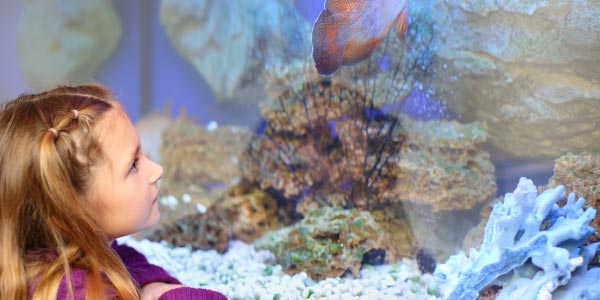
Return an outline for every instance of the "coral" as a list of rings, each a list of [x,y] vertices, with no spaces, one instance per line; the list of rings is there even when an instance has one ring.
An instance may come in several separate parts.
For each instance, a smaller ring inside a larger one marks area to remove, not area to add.
[[[163,133],[160,151],[164,172],[163,179],[160,184],[162,192],[180,198],[184,194],[188,194],[193,202],[202,204],[207,207],[211,205],[215,199],[222,195],[227,187],[239,182],[238,158],[249,140],[251,133],[248,129],[234,126],[225,126],[210,130],[196,124],[192,121],[184,117],[179,117],[175,122],[167,127]]]
[[[267,233],[262,237],[255,241],[255,248],[270,250],[275,256],[278,262],[287,274],[294,274],[304,271],[314,280],[319,280],[329,277],[342,276],[348,269],[353,275],[358,276],[364,254],[373,249],[380,249],[383,236],[377,224],[373,219],[369,212],[326,207],[318,210],[314,210],[301,221],[290,227],[283,228],[277,231]]]
[[[578,154],[567,154],[555,160],[554,173],[549,182],[549,186],[555,186],[559,184],[564,185],[567,193],[574,192],[577,196],[587,199],[586,206],[594,207],[597,211],[600,207],[600,153],[583,152]],[[600,232],[600,219],[597,218],[592,221],[591,225],[596,232]],[[598,239],[596,236],[594,240]]]
[[[278,229],[282,226],[278,213],[278,203],[266,193],[243,182],[227,188],[226,192],[220,197],[216,203],[203,212],[198,213],[196,208],[190,203],[177,204],[177,209],[188,212],[169,223],[164,223],[158,228],[146,234],[145,238],[156,241],[163,240],[175,246],[189,246],[195,249],[214,249],[221,253],[227,250],[229,240],[238,239],[251,243],[266,232]]]
[[[595,217],[596,212],[594,208],[581,209],[585,201],[582,197],[575,201],[575,195],[571,193],[563,207],[559,207],[557,203],[565,197],[565,188],[561,186],[545,191],[538,196],[537,189],[529,179],[521,178],[515,191],[506,195],[503,203],[495,204],[485,229],[484,238],[480,251],[471,248],[468,258],[462,252],[450,258],[445,264],[438,266],[434,274],[439,284],[439,291],[446,299],[459,300],[476,299],[482,290],[492,285],[497,285],[503,287],[497,299],[506,295],[512,299],[544,299],[560,286],[569,283],[574,270],[580,266],[579,272],[583,272],[591,276],[596,276],[597,272],[588,271],[585,261],[589,255],[578,255],[583,248],[579,248],[594,230],[587,224]]]
[[[334,202],[343,207],[366,206],[371,199],[374,205],[378,200],[376,190],[385,187],[391,183],[398,172],[393,165],[387,162],[387,158],[398,150],[402,141],[398,119],[392,116],[381,114],[360,90],[354,90],[334,81],[306,82],[300,92],[290,90],[282,94],[275,100],[263,103],[261,108],[264,121],[264,131],[253,139],[241,163],[242,175],[247,180],[258,183],[262,189],[273,189],[287,199],[300,198],[311,195],[317,201]]]
[[[600,243],[595,243],[588,246],[582,247],[580,254],[583,258],[582,266],[575,271],[570,282],[567,286],[560,286],[553,294],[553,298],[557,300],[582,299],[600,299],[600,290],[592,287],[596,286],[598,281],[600,278],[600,268],[588,268],[589,265],[596,253]]]
[[[398,261],[404,257],[409,257],[413,255],[414,251],[413,247],[415,243],[414,229],[408,221],[401,205],[395,206],[380,210],[373,210],[369,211],[374,220],[379,226],[382,233],[385,238],[381,240],[381,248],[385,250],[385,262],[390,264]]]
[[[461,124],[455,121],[418,121],[408,118],[403,118],[401,123],[404,128],[406,138],[399,154],[390,159],[394,162],[400,171],[397,175],[395,184],[388,189],[382,191],[385,198],[392,197],[408,201],[431,205],[434,211],[458,209],[470,209],[476,205],[492,198],[496,193],[497,188],[494,175],[494,166],[491,161],[489,154],[481,149],[481,145],[486,141],[487,135],[485,124],[476,122],[465,124]]]
[[[266,193],[257,188],[246,185],[242,183],[232,187],[227,190],[224,201],[220,202],[215,205],[215,209],[221,210],[225,212],[228,220],[232,223],[233,237],[248,243],[252,243],[257,238],[263,235],[265,232],[279,229],[282,225],[279,221],[277,214],[278,208],[277,202]]]
[[[526,277],[522,276],[513,276],[504,283],[504,287],[498,294],[495,300],[511,300],[516,298],[525,300],[530,299],[542,300],[549,299],[561,300],[584,299],[599,299],[600,293],[595,286],[600,277],[600,268],[596,268],[588,269],[590,263],[600,244],[596,243],[588,246],[584,246],[573,251],[575,265],[576,269],[566,278],[556,277],[558,275],[545,273],[538,271],[531,265],[527,265],[520,268],[519,273],[529,275]],[[556,283],[557,278],[561,285],[557,287]]]
[[[300,90],[289,90],[279,95],[277,99],[262,103],[263,125],[253,139],[241,161],[241,174],[244,179],[257,184],[263,189],[278,193],[282,198],[299,202],[298,212],[305,214],[311,210],[325,205],[374,209],[402,201],[412,201],[431,205],[434,210],[465,209],[490,198],[495,194],[496,186],[493,174],[494,168],[487,153],[481,150],[480,146],[486,139],[485,126],[479,123],[463,124],[446,121],[415,121],[402,115],[396,116],[375,104],[360,85],[348,86],[337,80],[305,83]]]
[[[229,241],[231,237],[231,225],[224,215],[213,209],[209,208],[205,214],[196,213],[188,215],[179,219],[175,223],[169,224],[165,224],[150,232],[145,238],[155,242],[165,241],[174,246],[188,246],[194,249],[204,249],[202,250],[214,249],[220,253],[224,253],[227,250]]]

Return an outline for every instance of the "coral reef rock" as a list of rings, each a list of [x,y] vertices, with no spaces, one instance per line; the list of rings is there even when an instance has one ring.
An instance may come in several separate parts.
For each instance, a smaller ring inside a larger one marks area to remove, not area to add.
[[[19,21],[17,31],[17,51],[19,64],[27,81],[33,89],[41,91],[63,84],[82,84],[90,81],[98,68],[110,55],[116,47],[121,36],[121,24],[119,18],[112,5],[112,1],[98,0],[66,1],[50,0],[21,1],[23,8]]]
[[[324,278],[342,276],[348,269],[355,277],[360,275],[361,262],[364,254],[371,250],[381,248],[384,237],[378,226],[368,211],[348,210],[327,207],[319,210],[314,210],[301,221],[290,227],[283,228],[277,231],[267,233],[255,241],[255,248],[270,250],[275,256],[278,262],[287,274],[295,274],[304,271],[314,280],[320,280]]]
[[[494,196],[496,191],[494,168],[487,153],[479,147],[487,137],[484,123],[461,124],[447,121],[416,121],[404,116],[385,113],[358,88],[354,89],[333,81],[306,82],[300,90],[288,90],[274,100],[261,103],[263,123],[241,160],[241,174],[244,179],[257,184],[263,189],[276,192],[286,199],[299,202],[298,212],[304,214],[315,208],[326,206],[354,207],[371,209],[402,201],[409,201],[431,205],[434,210],[467,209]]]
[[[224,253],[228,249],[228,245],[232,232],[230,223],[222,212],[209,208],[207,212],[203,214],[198,213],[186,215],[175,222],[171,224],[165,224],[147,233],[144,237],[152,241],[160,242],[164,241],[174,246],[185,246],[190,247],[195,250],[198,249],[206,250],[213,249],[220,253]]]
[[[239,239],[247,243],[251,243],[266,232],[278,229],[282,226],[278,218],[278,206],[276,201],[265,192],[257,188],[242,184],[239,184],[227,190],[224,201],[217,203],[214,208],[225,211],[228,220],[232,223],[232,229],[234,238]]]
[[[227,187],[236,184],[239,180],[238,160],[240,155],[252,134],[248,129],[242,127],[224,126],[210,130],[193,122],[185,117],[180,117],[172,124],[167,127],[163,133],[160,154],[162,158],[161,163],[164,169],[163,179],[160,184],[162,193],[180,198],[185,194],[189,195],[192,202],[210,207],[214,201],[224,193]]]
[[[236,239],[251,243],[266,232],[278,229],[282,226],[278,213],[278,206],[276,201],[263,191],[243,183],[239,183],[228,188],[226,192],[211,207],[198,211],[197,204],[184,201],[179,202],[171,195],[171,202],[161,200],[161,215],[164,209],[168,214],[167,221],[162,218],[160,228],[144,233],[138,237],[158,241],[163,240],[175,246],[189,246],[195,249],[214,249],[222,253],[226,250],[229,240]],[[181,213],[173,213],[174,210]]]
[[[245,85],[260,78],[259,74],[266,68],[276,65],[293,63],[294,59],[310,55],[309,39],[310,35],[310,25],[293,6],[293,2],[289,0],[272,1],[252,0],[234,2],[217,0],[163,0],[160,9],[160,19],[171,42],[180,54],[191,63],[207,82],[216,98],[221,102],[233,97],[235,92]]]
[[[451,257],[445,264],[439,265],[434,273],[440,294],[446,299],[474,300],[478,298],[479,293],[492,286],[502,287],[496,299],[514,299],[517,294],[521,300],[552,299],[552,292],[568,294],[553,299],[575,299],[575,295],[596,295],[586,299],[596,299],[600,293],[589,283],[600,279],[600,268],[588,268],[589,263],[594,256],[599,243],[588,246],[582,246],[594,230],[588,224],[596,216],[596,210],[592,208],[583,209],[585,198],[576,199],[574,193],[569,194],[565,205],[561,208],[557,203],[565,198],[565,187],[561,186],[547,190],[539,195],[531,180],[521,178],[515,191],[505,195],[504,202],[495,204],[485,229],[484,238],[479,251],[471,248],[468,257],[462,252]]]
[[[600,2],[596,0],[568,1],[551,0],[545,1],[463,1],[431,0],[413,5],[431,6],[432,19],[436,21],[435,57],[436,65],[433,86],[437,96],[445,100],[453,110],[467,120],[484,120],[488,123],[491,144],[506,153],[519,157],[555,158],[568,152],[583,150],[596,151],[600,148],[600,108]]]
[[[402,210],[401,205],[398,205],[393,207],[382,210],[374,210],[369,212],[379,227],[385,239],[381,239],[381,249],[385,250],[385,263],[394,263],[405,257],[412,257],[414,250],[415,239],[412,226],[407,220],[407,218]]]
[[[566,189],[567,193],[574,192],[577,197],[581,197],[587,199],[586,206],[594,207],[596,210],[600,209],[600,153],[583,152],[578,154],[567,154],[555,160],[554,173],[549,182],[548,186],[553,186],[564,185]],[[595,218],[591,224],[594,228],[596,232],[594,240],[598,240],[597,233],[600,232],[600,218]]]
[[[434,211],[458,209],[469,209],[480,203],[484,202],[495,196],[497,188],[494,175],[494,166],[491,161],[488,153],[481,149],[481,145],[487,138],[486,127],[480,123],[461,124],[454,121],[418,121],[408,118],[402,118],[402,124],[406,133],[406,139],[399,154],[391,158],[400,170],[393,188],[381,191],[390,197],[397,197],[402,200],[431,205]]]

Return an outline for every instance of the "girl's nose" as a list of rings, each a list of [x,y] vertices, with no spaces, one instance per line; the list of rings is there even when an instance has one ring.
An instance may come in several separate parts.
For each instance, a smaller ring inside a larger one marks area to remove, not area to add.
[[[156,183],[162,178],[164,171],[163,167],[159,164],[149,159],[148,159],[151,166],[152,171],[151,176],[151,183],[154,184]]]

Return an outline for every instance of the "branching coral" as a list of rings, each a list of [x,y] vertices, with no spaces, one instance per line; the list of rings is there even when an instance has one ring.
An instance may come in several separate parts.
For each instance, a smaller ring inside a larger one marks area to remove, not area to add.
[[[496,186],[493,174],[494,168],[487,153],[479,148],[487,137],[484,123],[463,124],[447,121],[415,121],[401,114],[395,115],[374,104],[360,88],[354,89],[334,80],[306,83],[300,91],[289,91],[280,95],[277,100],[263,103],[262,111],[264,126],[250,144],[241,162],[243,178],[277,194],[282,198],[299,202],[298,212],[302,214],[321,206],[334,206],[375,209],[403,201],[411,201],[430,205],[434,210],[467,209],[478,203],[489,199],[495,194]]]
[[[515,191],[506,195],[503,203],[497,203],[494,207],[485,229],[484,238],[480,251],[471,248],[468,259],[462,252],[450,258],[444,265],[440,265],[435,273],[441,294],[447,299],[456,300],[476,299],[480,291],[493,284],[503,286],[499,299],[508,293],[513,300],[518,293],[521,299],[551,299],[551,293],[559,287],[567,284],[572,278],[573,271],[580,266],[580,272],[587,272],[587,265],[588,255],[580,256],[580,247],[594,230],[588,225],[595,216],[596,212],[594,208],[582,209],[585,201],[582,197],[575,201],[575,194],[570,194],[565,205],[561,208],[556,203],[565,197],[565,188],[561,186],[548,190],[537,197],[537,189],[529,179],[521,178]],[[588,272],[598,280],[598,272]]]
[[[431,63],[432,50],[429,46],[432,40],[431,20],[427,18],[428,14],[414,14],[405,42],[400,44],[395,35],[389,35],[365,62],[341,70],[332,80],[323,80],[318,77],[312,65],[283,64],[269,70],[266,75],[270,99],[260,104],[264,125],[258,131],[259,135],[252,143],[247,152],[247,160],[242,163],[245,178],[258,184],[261,188],[275,191],[286,199],[309,199],[319,207],[328,204],[333,206],[374,208],[392,200],[382,198],[380,191],[391,187],[399,169],[389,162],[389,158],[397,153],[404,136],[399,134],[400,126],[397,113],[415,84]]]
[[[550,187],[560,184],[564,185],[567,192],[574,192],[578,197],[582,197],[586,199],[586,206],[590,206],[596,209],[600,208],[600,153],[590,152],[581,152],[583,153],[573,154],[569,153],[560,157],[555,160],[554,169],[554,173],[549,182]],[[591,226],[595,228],[596,232],[600,231],[600,220],[596,219],[592,221]],[[588,241],[597,241],[599,237],[595,236]]]

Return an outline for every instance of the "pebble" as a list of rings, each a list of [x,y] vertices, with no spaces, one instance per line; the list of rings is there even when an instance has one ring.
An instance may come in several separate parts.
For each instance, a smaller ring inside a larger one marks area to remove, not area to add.
[[[349,275],[341,278],[329,278],[315,282],[304,272],[293,275],[286,274],[280,265],[274,264],[274,256],[266,250],[256,251],[252,245],[237,241],[231,241],[227,253],[220,254],[213,250],[205,251],[200,250],[192,251],[190,247],[171,247],[164,242],[153,242],[146,240],[137,240],[131,237],[122,237],[118,242],[127,244],[144,254],[150,263],[160,266],[187,286],[216,290],[226,295],[229,300],[274,300],[278,299],[295,300],[305,299],[314,300],[318,299],[329,300],[394,300],[399,299],[422,300],[441,300],[441,298],[428,294],[428,289],[434,288],[434,278],[429,274],[421,275],[414,260],[406,259],[391,265],[369,266],[362,268],[359,279]]]

